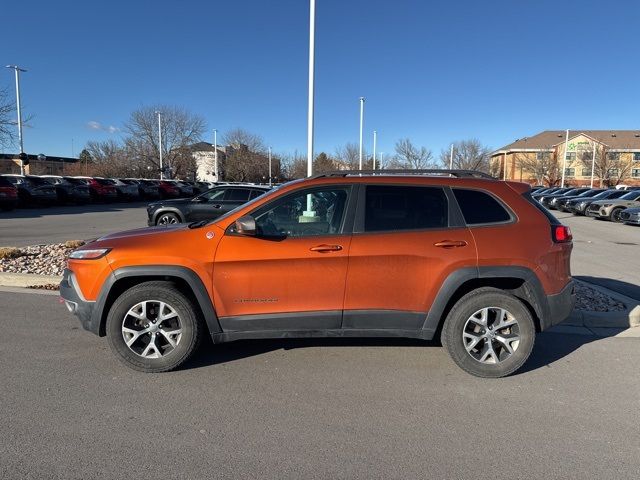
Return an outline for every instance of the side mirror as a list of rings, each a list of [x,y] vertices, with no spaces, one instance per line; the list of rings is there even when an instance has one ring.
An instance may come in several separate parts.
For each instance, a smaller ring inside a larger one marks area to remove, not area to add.
[[[192,201],[198,203],[203,203],[207,201],[207,199],[205,197],[197,196],[193,198]]]
[[[256,236],[256,226],[255,219],[250,215],[246,215],[237,219],[235,223],[235,227],[238,234],[249,236]]]

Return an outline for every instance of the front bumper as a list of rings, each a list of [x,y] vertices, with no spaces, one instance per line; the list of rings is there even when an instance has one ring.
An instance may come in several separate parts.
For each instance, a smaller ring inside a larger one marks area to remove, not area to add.
[[[560,293],[553,295],[548,295],[547,299],[549,310],[546,320],[542,322],[541,329],[544,330],[560,323],[567,319],[571,313],[575,305],[576,301],[575,284],[572,279],[563,289]]]
[[[620,215],[621,220],[625,223],[630,224],[640,225],[640,213],[636,213],[632,214],[623,211]]]
[[[79,288],[73,272],[66,268],[63,273],[63,278],[60,284],[60,295],[69,311],[78,317],[84,329],[99,335],[99,319],[95,319],[93,314],[94,310],[95,302],[89,301],[84,298]]]

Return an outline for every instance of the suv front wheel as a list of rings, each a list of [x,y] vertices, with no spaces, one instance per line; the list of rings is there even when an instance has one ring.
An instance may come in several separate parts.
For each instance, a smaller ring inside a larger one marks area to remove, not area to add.
[[[489,378],[497,378],[509,375],[519,369],[529,357],[535,341],[535,325],[531,314],[525,305],[516,297],[496,288],[483,287],[466,294],[453,307],[447,316],[442,331],[442,342],[454,362],[464,370],[475,376]]]
[[[179,291],[171,282],[159,281],[152,281],[135,285],[120,295],[113,304],[109,311],[106,322],[106,332],[111,349],[121,361],[131,368],[148,373],[169,371],[177,368],[190,358],[198,346],[203,328],[195,306],[192,301]]]

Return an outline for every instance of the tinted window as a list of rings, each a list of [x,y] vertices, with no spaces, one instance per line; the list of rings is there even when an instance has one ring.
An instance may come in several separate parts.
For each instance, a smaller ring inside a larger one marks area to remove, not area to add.
[[[249,198],[249,189],[228,189],[224,199],[226,201],[239,202],[245,203]]]
[[[259,235],[270,237],[301,237],[334,234],[340,233],[348,196],[349,187],[330,187],[322,189],[307,190],[287,196],[281,200],[277,200],[262,207],[253,213]]]
[[[484,192],[476,190],[453,189],[454,194],[467,224],[470,225],[479,224],[496,223],[508,221],[511,219],[510,215],[500,203],[490,195]]]
[[[263,190],[252,190],[250,195],[250,199],[253,199],[258,197],[265,193],[265,191]]]
[[[200,195],[208,201],[212,201],[214,200],[218,201],[222,201],[223,198],[225,194],[225,189],[215,189],[204,193],[204,194]]]
[[[408,230],[430,228],[443,228],[448,226],[448,205],[445,193],[441,188],[430,187],[376,186],[368,186],[366,190],[365,221],[364,230],[368,232],[379,231],[387,231]]]
[[[0,177],[0,186],[13,186],[13,183],[8,180],[4,177]]]
[[[640,196],[640,192],[638,191],[630,191],[621,196],[620,199],[625,200],[635,200],[639,198]]]

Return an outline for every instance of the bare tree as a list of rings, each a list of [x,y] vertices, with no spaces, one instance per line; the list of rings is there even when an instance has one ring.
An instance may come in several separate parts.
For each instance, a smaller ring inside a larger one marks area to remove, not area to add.
[[[124,130],[127,135],[125,139],[125,147],[133,162],[143,165],[152,165],[155,171],[159,171],[159,155],[160,147],[158,143],[158,120],[156,111],[161,112],[163,166],[169,169],[173,176],[187,176],[192,174],[195,169],[195,163],[188,146],[199,141],[205,132],[205,120],[199,115],[194,114],[180,107],[163,105],[155,105],[141,108],[132,112],[129,119],[124,126]]]
[[[5,148],[15,143],[15,132],[16,130],[14,113],[15,111],[15,104],[11,99],[7,88],[3,89],[0,89],[0,147]]]
[[[418,147],[413,144],[409,138],[403,138],[396,142],[395,147],[395,154],[389,163],[389,168],[421,169],[434,168],[436,167],[432,152],[424,146]]]
[[[478,139],[469,139],[456,142],[453,145],[453,154],[452,169],[475,170],[490,173],[490,155],[491,151],[489,147],[484,145]],[[450,163],[450,150],[442,150],[440,157],[441,168],[448,168]]]
[[[592,164],[594,177],[598,179],[599,187],[613,187],[621,183],[630,175],[632,167],[632,160],[628,161],[622,160],[622,152],[616,152],[608,151],[605,146],[597,142],[590,140],[587,147],[581,149],[578,153],[578,158],[586,170],[591,171]],[[594,148],[595,143],[595,163],[592,159]]]
[[[359,168],[359,145],[355,143],[347,143],[344,145],[336,148],[334,157],[337,169],[355,170]],[[363,163],[366,156],[365,152],[363,150]]]
[[[221,166],[225,180],[245,182],[261,182],[268,181],[268,158],[264,140],[260,135],[252,133],[240,128],[236,128],[227,132],[223,137],[223,141],[226,145],[225,158],[221,161]],[[272,170],[280,171],[280,158],[276,155],[272,157]]]
[[[520,166],[523,171],[534,177],[537,185],[546,185],[550,187],[559,184],[562,175],[560,162],[558,160],[558,154],[551,146],[541,149],[541,152],[521,152],[515,153],[515,164]]]

